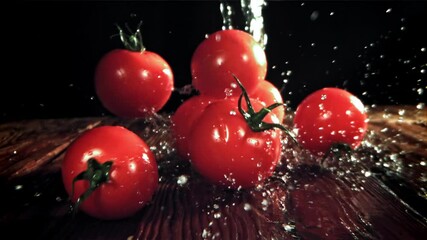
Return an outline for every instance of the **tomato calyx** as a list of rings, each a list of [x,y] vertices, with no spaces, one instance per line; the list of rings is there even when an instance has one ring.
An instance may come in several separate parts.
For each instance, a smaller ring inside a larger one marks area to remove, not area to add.
[[[132,51],[137,52],[141,52],[145,51],[145,48],[142,41],[142,35],[140,29],[142,22],[140,22],[137,27],[137,29],[133,34],[132,31],[126,23],[126,26],[127,30],[132,33],[130,34],[126,34],[120,26],[116,24],[116,26],[118,29],[120,38],[126,49]]]
[[[89,187],[84,193],[80,195],[72,208],[73,214],[74,215],[76,214],[81,203],[85,200],[100,186],[105,183],[109,181],[110,177],[110,172],[113,162],[111,161],[107,161],[101,164],[94,158],[90,158],[87,162],[87,170],[83,171],[76,176],[73,180],[72,185],[72,192],[69,198],[72,198],[74,194],[74,188],[75,182],[81,180],[85,180],[89,181]]]
[[[297,140],[286,127],[281,124],[277,123],[268,123],[263,121],[267,114],[269,114],[272,110],[285,104],[281,103],[275,103],[267,107],[263,108],[257,112],[254,110],[247,92],[243,85],[237,77],[233,73],[233,76],[240,87],[242,92],[238,100],[238,109],[249,126],[252,131],[256,132],[260,132],[277,128],[283,131],[297,144],[298,144]],[[248,111],[246,111],[242,108],[242,100],[244,96]]]

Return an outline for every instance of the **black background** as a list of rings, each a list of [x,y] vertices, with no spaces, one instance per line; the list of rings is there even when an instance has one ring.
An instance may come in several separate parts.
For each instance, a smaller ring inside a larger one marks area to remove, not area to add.
[[[41,118],[62,118],[111,115],[103,107],[96,96],[93,84],[94,69],[101,56],[112,49],[122,47],[120,40],[111,36],[118,32],[113,24],[136,26],[141,19],[144,45],[150,50],[158,53],[168,61],[174,72],[176,89],[191,83],[190,62],[193,51],[206,35],[221,29],[222,21],[219,1],[134,1],[124,2],[104,1],[16,2],[6,9],[10,17],[3,20],[3,68],[0,87],[0,121]],[[423,73],[427,59],[427,51],[420,50],[427,47],[427,3],[416,1],[411,2],[365,1],[268,1],[263,12],[268,42],[266,48],[267,59],[269,64],[267,78],[279,88],[284,87],[282,94],[290,107],[294,108],[307,95],[317,89],[328,86],[342,87],[357,95],[366,105],[415,104],[426,101],[420,91],[427,91],[427,73]],[[233,19],[235,28],[243,29],[244,21],[238,1],[229,1],[235,12]],[[171,112],[187,97],[174,92],[170,100],[162,111]],[[288,82],[283,86],[284,78]]]

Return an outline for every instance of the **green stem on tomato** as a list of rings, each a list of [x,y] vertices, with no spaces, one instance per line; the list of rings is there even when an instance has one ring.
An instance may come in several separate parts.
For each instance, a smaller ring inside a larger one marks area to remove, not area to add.
[[[237,77],[233,73],[233,76],[240,87],[242,92],[238,100],[238,109],[248,124],[252,131],[259,132],[277,128],[283,131],[299,146],[298,142],[296,139],[286,127],[281,124],[277,123],[268,123],[263,121],[267,114],[268,114],[274,109],[281,106],[286,106],[282,103],[275,103],[267,107],[262,108],[260,111],[256,112],[254,110],[247,92],[243,85]],[[247,107],[247,112],[242,107],[242,100],[244,96]]]
[[[74,186],[76,181],[83,180],[89,181],[89,188],[82,194],[79,197],[72,208],[73,216],[77,213],[78,209],[82,202],[88,198],[98,187],[105,183],[109,181],[110,177],[110,172],[113,162],[109,161],[100,164],[96,159],[92,158],[87,161],[87,170],[83,171],[76,176],[73,180],[72,185],[72,191],[70,197],[71,199],[74,195]]]
[[[116,26],[118,29],[120,38],[126,49],[132,51],[137,52],[141,52],[145,51],[145,48],[142,41],[142,35],[140,29],[142,23],[141,21],[138,25],[137,29],[134,33],[130,34],[126,34],[120,26],[116,24]],[[131,32],[130,28],[126,25],[127,29]]]

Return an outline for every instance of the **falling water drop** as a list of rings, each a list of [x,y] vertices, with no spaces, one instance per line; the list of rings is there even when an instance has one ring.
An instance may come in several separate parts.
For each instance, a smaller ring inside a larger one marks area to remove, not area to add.
[[[220,11],[222,15],[223,20],[223,24],[222,29],[224,30],[229,29],[233,29],[232,19],[232,15],[234,14],[231,6],[227,1],[223,0],[221,0],[220,5]]]
[[[264,7],[268,4],[263,0],[241,0],[240,3],[242,12],[245,19],[245,25],[244,30],[250,33],[259,44],[264,48],[266,47],[268,37],[264,29],[264,20],[262,12]],[[232,19],[234,12],[230,4],[226,0],[221,0],[220,7],[220,11],[222,15],[223,19],[223,24],[222,29],[233,29]]]

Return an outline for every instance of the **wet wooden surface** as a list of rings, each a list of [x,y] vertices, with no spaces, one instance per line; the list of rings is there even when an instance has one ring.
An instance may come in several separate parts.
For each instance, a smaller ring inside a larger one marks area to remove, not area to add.
[[[265,183],[264,188],[236,192],[223,190],[209,184],[192,171],[188,163],[178,158],[173,150],[173,141],[170,135],[168,118],[164,116],[148,120],[125,120],[111,117],[70,119],[38,119],[4,123],[0,125],[0,225],[3,235],[18,239],[30,238],[35,239],[423,239],[427,234],[427,109],[420,110],[412,106],[389,107],[377,107],[369,111],[369,132],[363,145],[348,160],[330,159],[321,166],[308,153],[292,150],[292,146],[287,146],[275,175]],[[152,203],[130,218],[116,221],[101,221],[80,213],[73,220],[69,214],[69,203],[61,181],[60,168],[63,155],[70,143],[81,133],[91,128],[102,125],[122,125],[137,133],[151,146],[159,161],[161,181]],[[182,177],[188,181],[184,184],[177,184]]]

